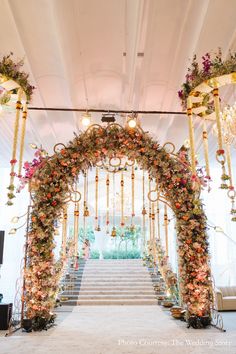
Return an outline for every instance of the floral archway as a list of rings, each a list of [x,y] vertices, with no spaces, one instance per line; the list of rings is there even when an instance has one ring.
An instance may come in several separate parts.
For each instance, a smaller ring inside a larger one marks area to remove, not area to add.
[[[140,167],[148,171],[153,178],[157,179],[160,190],[165,196],[175,213],[176,218],[177,240],[181,298],[187,309],[189,323],[198,321],[209,324],[212,299],[212,289],[211,285],[207,236],[206,231],[206,219],[199,196],[200,182],[197,177],[192,175],[184,152],[174,156],[169,153],[147,134],[139,129],[124,128],[116,124],[112,124],[105,128],[98,126],[93,126],[78,136],[66,146],[58,146],[54,155],[43,160],[34,173],[34,178],[37,182],[37,187],[34,193],[30,227],[28,235],[28,263],[25,275],[26,289],[25,296],[27,316],[36,323],[50,321],[54,304],[55,289],[57,285],[57,272],[53,253],[54,245],[53,235],[54,231],[54,221],[60,217],[65,201],[65,197],[78,174],[82,171],[94,166],[100,161],[106,158],[125,156],[137,162]]]

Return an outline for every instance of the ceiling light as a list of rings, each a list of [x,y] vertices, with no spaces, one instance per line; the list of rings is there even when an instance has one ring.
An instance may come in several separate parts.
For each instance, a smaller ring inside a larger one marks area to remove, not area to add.
[[[33,149],[37,149],[38,148],[36,144],[34,143],[29,143],[29,146]]]
[[[86,127],[90,125],[91,121],[91,116],[90,114],[86,112],[86,113],[83,114],[81,121],[82,125]]]
[[[128,123],[127,121],[129,127],[131,128],[135,128],[137,124],[136,118],[132,118],[128,119]]]
[[[187,149],[191,148],[190,147],[190,143],[189,139],[186,139],[184,142],[184,147]]]
[[[10,235],[16,234],[17,230],[16,228],[12,228],[8,233]]]
[[[18,223],[19,219],[19,217],[18,216],[14,216],[11,220],[11,223]]]

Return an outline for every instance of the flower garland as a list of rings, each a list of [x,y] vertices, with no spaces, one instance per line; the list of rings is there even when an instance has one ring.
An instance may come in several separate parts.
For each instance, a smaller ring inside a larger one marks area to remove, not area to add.
[[[20,68],[24,65],[24,61],[23,59],[15,63],[12,58],[13,53],[11,52],[8,56],[3,56],[2,60],[0,62],[0,75],[3,79],[4,81],[8,80],[12,80],[14,81],[21,87],[25,94],[28,102],[31,100],[35,87],[28,82],[28,80],[29,74],[25,73],[24,71],[20,71]],[[2,88],[0,83],[0,104],[4,105],[8,103],[10,99],[11,95],[11,91],[9,92]],[[1,79],[0,82],[1,84]]]
[[[236,53],[229,53],[229,57],[224,62],[222,59],[222,53],[220,47],[218,51],[213,58],[210,53],[206,53],[202,58],[202,66],[200,66],[197,60],[197,56],[194,55],[191,65],[188,69],[185,77],[186,81],[182,84],[181,89],[177,92],[180,99],[183,110],[186,110],[187,106],[187,99],[191,91],[203,82],[214,77],[229,74],[236,71]],[[208,103],[208,111],[205,113],[211,113],[213,106],[213,102],[209,104],[209,95],[205,95],[204,102],[207,106]]]
[[[195,177],[193,182],[188,162],[184,157],[173,157],[147,134],[137,129],[127,129],[114,124],[105,128],[94,126],[78,136],[65,147],[39,165],[33,175],[37,181],[38,187],[33,196],[34,204],[31,215],[28,252],[29,261],[26,282],[26,300],[28,317],[33,320],[40,317],[45,318],[50,321],[52,315],[53,297],[52,289],[56,286],[54,281],[55,267],[53,254],[54,244],[53,238],[54,230],[54,221],[60,217],[66,194],[73,183],[75,178],[80,172],[96,166],[97,162],[112,157],[117,153],[136,161],[139,166],[147,171],[153,178],[158,180],[160,191],[164,193],[176,215],[178,244],[180,286],[183,302],[186,304],[189,316],[193,316],[201,320],[202,316],[210,316],[210,309],[212,301],[212,292],[210,275],[206,219],[199,196],[199,185],[196,189],[197,181]]]

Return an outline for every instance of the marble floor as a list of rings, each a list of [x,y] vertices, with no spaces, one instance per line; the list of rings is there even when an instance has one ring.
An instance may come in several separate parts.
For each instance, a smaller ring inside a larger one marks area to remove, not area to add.
[[[167,311],[163,311],[161,307],[157,306],[78,306],[71,309],[64,307],[59,309],[58,317],[56,321],[57,325],[47,331],[30,333],[29,334],[19,331],[8,337],[0,337],[0,354],[10,354],[14,353],[19,354],[73,354],[77,353],[86,354],[133,354],[167,354],[172,353],[176,354],[207,353],[236,353],[236,312],[223,313],[226,332],[224,333],[212,327],[204,330],[187,329],[185,323],[177,320],[172,319]]]

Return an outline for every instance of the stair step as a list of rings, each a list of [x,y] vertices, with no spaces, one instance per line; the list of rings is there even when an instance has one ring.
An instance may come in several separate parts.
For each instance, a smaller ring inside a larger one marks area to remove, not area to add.
[[[153,295],[153,291],[152,289],[148,290],[139,290],[139,289],[134,291],[132,290],[122,290],[124,289],[117,290],[111,289],[113,290],[82,290],[84,289],[76,291],[71,291],[67,292],[65,291],[61,293],[61,296],[74,295],[117,295]]]

